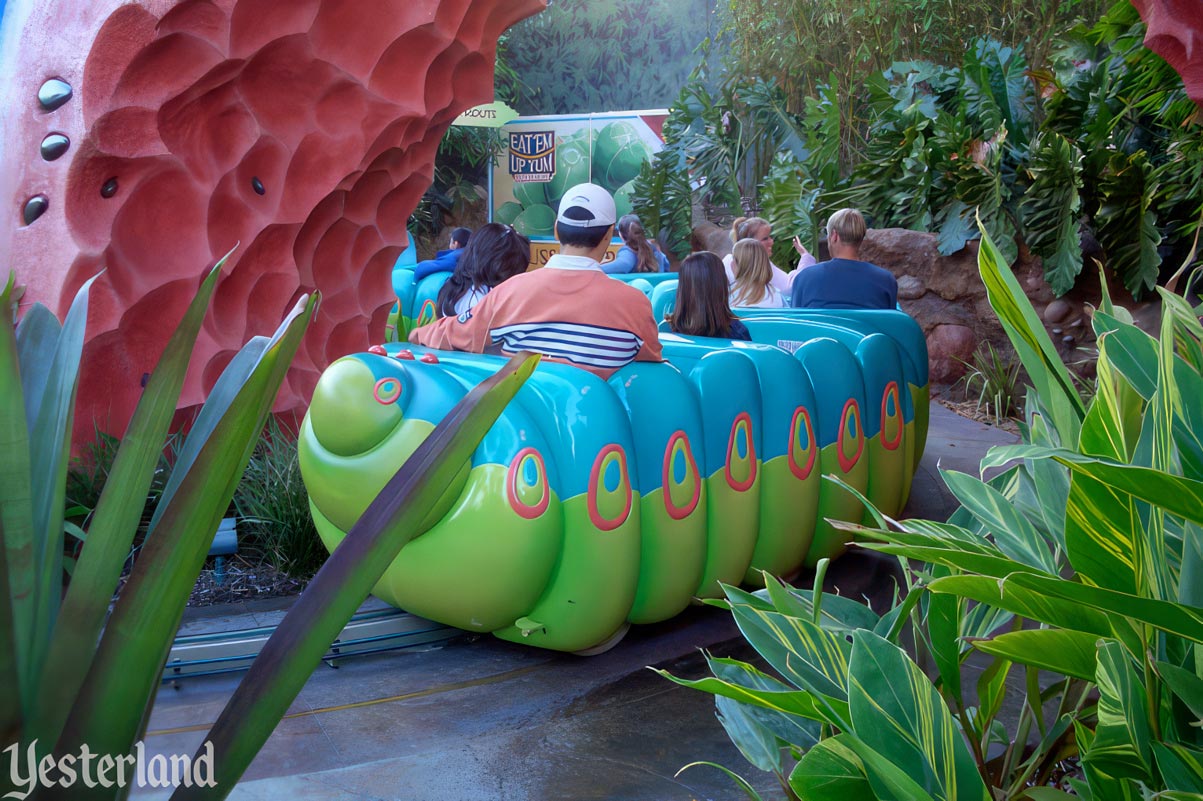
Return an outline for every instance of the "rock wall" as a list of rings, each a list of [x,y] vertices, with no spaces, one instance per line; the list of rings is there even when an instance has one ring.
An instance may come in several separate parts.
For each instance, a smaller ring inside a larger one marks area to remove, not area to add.
[[[24,302],[41,301],[62,315],[80,284],[103,270],[93,289],[77,419],[78,431],[90,434],[94,421],[114,434],[124,431],[143,384],[208,265],[235,246],[201,334],[180,405],[198,405],[241,344],[252,335],[270,334],[299,294],[319,289],[325,298],[277,400],[276,411],[302,410],[321,371],[330,361],[381,339],[392,296],[389,268],[406,243],[405,221],[431,181],[434,155],[443,132],[463,109],[492,99],[496,39],[507,27],[545,7],[545,0],[100,0],[71,4],[9,0],[0,32],[2,178],[8,212],[0,229],[0,262],[28,286]]]

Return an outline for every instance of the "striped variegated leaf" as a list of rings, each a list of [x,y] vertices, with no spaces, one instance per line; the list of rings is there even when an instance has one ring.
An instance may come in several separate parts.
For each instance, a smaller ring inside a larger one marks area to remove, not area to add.
[[[978,258],[979,271],[986,287],[989,300],[1028,374],[1050,414],[1063,443],[1076,442],[1079,427],[1086,411],[1066,367],[1022,288],[1002,255],[979,220],[979,228],[982,234]]]
[[[660,675],[680,685],[787,715],[792,715],[835,725],[825,708],[833,703],[838,708],[846,707],[844,702],[832,699],[817,700],[816,695],[804,690],[792,690],[780,692],[753,689],[728,681],[712,677],[690,680],[676,677],[664,670],[652,668]]]
[[[993,536],[994,543],[1001,552],[1012,559],[1047,573],[1054,574],[1058,569],[1047,544],[1035,528],[1002,493],[972,476],[954,471],[941,471],[941,475],[949,489],[966,510],[982,523]]]
[[[1018,458],[1052,458],[1069,467],[1072,471],[1092,477],[1110,486],[1128,493],[1148,503],[1162,507],[1165,512],[1203,524],[1203,482],[1144,467],[1107,462],[1067,450],[1018,445],[991,448],[982,463],[983,469],[1002,464]]]
[[[1114,368],[1111,362],[1115,334],[1109,334],[1098,342],[1100,356],[1097,365],[1097,390],[1083,425],[1077,449],[1086,455],[1127,462],[1131,460],[1140,431],[1145,400],[1124,375]]]
[[[919,667],[899,648],[869,632],[858,632],[853,635],[852,654],[849,665],[849,704],[855,737],[901,770],[933,798],[966,801],[988,801],[989,794],[959,729],[938,693]]]
[[[1150,782],[1154,773],[1151,746],[1153,736],[1148,717],[1148,699],[1145,687],[1133,666],[1129,655],[1119,643],[1109,642],[1099,647],[1095,680],[1099,694],[1094,742],[1082,758],[1093,767],[1113,777]]]
[[[820,723],[812,719],[765,708],[758,705],[748,704],[720,695],[715,698],[719,719],[730,738],[748,761],[763,770],[784,775],[784,768],[781,761],[781,747],[787,743],[801,748],[809,748],[819,741]],[[707,655],[707,664],[714,676],[722,681],[755,690],[773,692],[798,692],[791,687],[748,664],[734,659],[717,658]]]
[[[1133,594],[1137,592],[1136,567],[1137,537],[1142,528],[1132,497],[1085,475],[1075,474],[1073,478],[1065,512],[1065,545],[1069,560],[1081,580],[1096,586],[1104,586]]]
[[[1004,596],[1014,588],[1021,588],[1055,599],[1085,606],[1115,617],[1125,617],[1195,642],[1203,642],[1203,610],[1171,602],[1137,596],[1057,578],[1042,577],[1034,574],[1016,573],[1004,580]]]
[[[1094,314],[1094,325],[1100,348],[1100,363],[1104,358],[1101,347],[1106,346],[1106,362],[1146,401],[1151,399],[1157,387],[1157,340],[1142,330],[1101,312]]]
[[[789,785],[799,799],[838,799],[842,801],[876,801],[877,797],[874,793],[863,762],[856,752],[845,743],[851,735],[842,734],[825,739],[805,753],[794,768],[789,777]]]
[[[1084,632],[1100,637],[1114,637],[1113,625],[1109,616],[1091,607],[1030,591],[1010,581],[1003,582],[991,577],[979,576],[953,576],[936,580],[928,586],[929,591],[939,593],[951,593],[983,604],[1005,609],[1020,616],[1061,628]]]
[[[851,646],[845,638],[828,632],[808,620],[736,605],[732,610],[737,624],[749,643],[790,683],[813,694],[825,707],[826,716],[840,729],[847,728],[846,706],[847,692],[847,664]]]
[[[1096,649],[1100,638],[1095,634],[1063,629],[1034,629],[1008,632],[986,640],[974,640],[971,645],[977,650],[1015,662],[1089,681],[1094,681],[1096,669]]]

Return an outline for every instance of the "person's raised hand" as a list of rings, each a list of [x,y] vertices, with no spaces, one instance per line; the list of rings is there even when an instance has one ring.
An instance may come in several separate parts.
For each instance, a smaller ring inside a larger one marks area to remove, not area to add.
[[[802,243],[799,237],[795,236],[793,239],[793,245],[794,249],[798,252],[798,254],[803,256],[808,254],[806,247]]]

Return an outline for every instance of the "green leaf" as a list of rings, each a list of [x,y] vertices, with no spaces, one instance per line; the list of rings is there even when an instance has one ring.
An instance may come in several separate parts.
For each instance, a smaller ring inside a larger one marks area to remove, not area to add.
[[[808,747],[819,741],[819,727],[813,718],[791,715],[767,709],[758,705],[745,704],[718,695],[715,700],[720,712],[729,715],[732,719],[745,718],[748,726],[762,730],[772,742],[773,748],[772,756],[774,767],[761,767],[765,770],[781,771],[779,748],[782,742],[801,747]],[[739,660],[713,657],[707,654],[707,664],[717,679],[750,689],[769,692],[794,692],[794,688]],[[734,733],[724,724],[733,741],[753,764],[757,764],[747,753]]]
[[[849,748],[846,743],[850,736],[841,734],[825,739],[805,753],[789,775],[789,786],[800,799],[839,799],[843,801],[873,801],[877,798],[868,779],[863,762],[853,749]]]
[[[1095,682],[1100,693],[1097,711],[1098,721],[1094,741],[1082,760],[1110,776],[1133,779],[1149,783],[1152,779],[1153,765],[1150,745],[1153,738],[1147,715],[1147,695],[1142,682],[1132,665],[1128,654],[1119,643],[1109,642],[1099,648]]]
[[[844,744],[860,758],[875,796],[880,799],[891,799],[891,801],[934,801],[933,797],[901,768],[856,737],[851,736],[844,739]]]
[[[1203,642],[1203,610],[1171,602],[1152,599],[1081,584],[1063,579],[1043,577],[1032,574],[1016,573],[1006,579],[1004,594],[1016,587],[1042,594],[1051,599],[1083,605],[1117,617],[1126,617],[1152,626],[1168,633],[1187,638],[1195,642]]]
[[[13,316],[15,276],[10,273],[0,297],[0,535],[3,552],[0,570],[0,636],[0,686],[9,688],[0,700],[0,734],[18,731],[23,703],[27,703],[27,689],[33,677],[30,665],[33,613],[32,524],[28,434]],[[16,742],[16,737],[9,736],[4,742]]]
[[[978,260],[979,270],[986,287],[989,300],[1040,396],[1051,412],[1054,425],[1063,443],[1077,442],[1077,433],[1085,413],[1085,409],[1060,356],[1014,275],[979,220],[982,236]]]
[[[1158,768],[1167,790],[1195,794],[1191,797],[1198,798],[1203,792],[1203,751],[1181,744],[1153,742],[1152,749]]]
[[[982,469],[1000,465],[1017,458],[1052,458],[1073,470],[1163,509],[1168,513],[1203,525],[1203,482],[1140,466],[1114,463],[1083,455],[1072,451],[1019,445],[992,448],[982,462]]]
[[[1006,609],[1020,616],[1062,628],[1086,633],[1099,637],[1115,637],[1109,617],[1096,609],[1028,590],[1011,580],[1001,581],[994,578],[979,576],[952,576],[934,581],[928,588],[930,592],[956,594],[989,605]]]
[[[123,753],[137,737],[187,600],[212,541],[213,534],[230,501],[276,393],[316,307],[317,297],[303,299],[281,326],[276,339],[236,395],[235,402],[212,431],[161,519],[162,535],[148,539],[111,614],[88,676],[73,707],[55,752],[72,754],[85,743],[102,753]]]
[[[988,799],[989,795],[959,730],[939,695],[923,673],[899,648],[868,632],[858,632],[853,635],[852,655],[849,664],[849,707],[855,736],[905,773],[929,794],[939,798]]]
[[[678,777],[685,771],[691,768],[699,766],[706,766],[715,768],[721,771],[734,781],[744,794],[752,801],[762,801],[761,797],[747,781],[729,769],[719,764],[708,761],[695,761],[684,766],[673,776]]]
[[[1028,799],[1031,801],[1072,801],[1080,797],[1052,787],[1032,787],[1024,790],[1018,799]]]
[[[982,720],[982,729],[989,727],[1000,710],[1002,702],[1006,694],[1006,681],[1009,674],[1012,662],[1002,658],[996,658],[980,676],[977,685],[977,689],[979,704],[979,714]]]
[[[66,468],[68,461],[80,362],[87,318],[89,291],[95,277],[83,284],[74,298],[54,346],[54,353],[47,367],[31,364],[26,353],[21,354],[21,373],[47,369],[42,392],[26,398],[28,419],[35,420],[30,432],[30,483],[32,504],[34,592],[31,651],[28,655],[31,677],[41,670],[51,631],[57,617],[62,594],[62,537],[65,502]]]
[[[812,693],[819,699],[834,699],[840,703],[829,706],[827,719],[847,721],[843,704],[846,700],[847,662],[851,647],[845,638],[828,632],[808,620],[737,605],[732,610],[737,624],[750,644],[789,682]],[[832,723],[840,728],[848,728],[842,723]]]
[[[1012,559],[1047,573],[1055,574],[1058,568],[1045,541],[1031,524],[1005,496],[987,484],[969,475],[953,471],[940,471],[945,483],[967,511],[980,521],[991,534],[998,549]]]
[[[1137,546],[1135,540],[1143,527],[1138,518],[1131,497],[1085,475],[1074,474],[1066,507],[1065,546],[1070,563],[1083,581],[1098,586],[1105,586],[1129,593],[1137,593],[1135,555]]]
[[[971,643],[974,648],[985,653],[1030,666],[1089,681],[1094,681],[1096,669],[1096,647],[1099,637],[1094,634],[1070,630],[1051,629],[1010,631],[988,640],[975,640]]]
[[[1155,666],[1158,673],[1169,688],[1190,710],[1198,719],[1203,720],[1203,681],[1193,672],[1166,662],[1156,662]]]
[[[227,254],[212,267],[167,345],[137,405],[112,466],[89,527],[90,537],[80,556],[67,591],[38,686],[33,737],[55,743],[75,697],[87,674],[113,595],[144,509],[129,499],[146,497],[173,417],[175,412],[191,352]]]
[[[1072,288],[1083,266],[1079,233],[1080,191],[1082,187],[1082,154],[1074,144],[1054,131],[1042,131],[1032,146],[1027,167],[1032,183],[1021,202],[1021,212],[1030,250],[1042,258],[1046,279],[1057,295],[1063,295]]]
[[[217,786],[230,787],[236,783],[304,685],[314,667],[407,541],[423,532],[420,527],[434,504],[537,365],[539,356],[517,354],[501,370],[472,389],[431,432],[363,513],[282,621],[226,705],[208,736],[213,745]]]
[[[682,686],[756,706],[779,713],[796,716],[831,724],[832,716],[823,708],[834,699],[823,699],[826,703],[817,700],[815,695],[805,690],[770,691],[753,689],[733,682],[711,677],[692,680],[676,677],[664,670],[652,668],[660,675]],[[834,698],[835,708],[842,708],[843,702]]]
[[[942,688],[945,696],[955,701],[958,709],[963,708],[961,678],[961,657],[963,644],[959,638],[959,625],[964,613],[964,602],[955,595],[926,593],[927,625],[930,649],[939,674]],[[946,576],[950,572],[947,567],[936,565],[932,571],[933,577]]]

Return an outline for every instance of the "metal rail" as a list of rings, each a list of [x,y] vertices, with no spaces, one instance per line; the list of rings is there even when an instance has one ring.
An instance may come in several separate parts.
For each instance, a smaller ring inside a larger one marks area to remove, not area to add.
[[[460,630],[417,617],[396,609],[381,609],[355,614],[322,659],[336,669],[342,660],[348,657],[406,648],[449,640],[463,634]],[[172,647],[162,676],[163,681],[173,681],[183,678],[240,671],[248,668],[275,630],[275,625],[255,628],[178,637]]]

